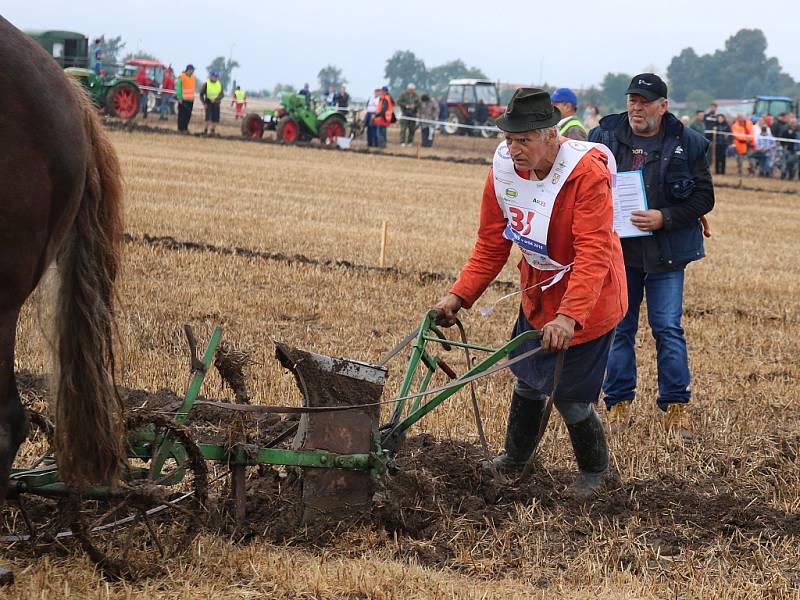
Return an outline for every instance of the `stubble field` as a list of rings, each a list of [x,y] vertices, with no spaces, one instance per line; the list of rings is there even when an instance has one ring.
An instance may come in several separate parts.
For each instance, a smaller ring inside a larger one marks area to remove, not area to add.
[[[668,597],[800,597],[800,393],[798,385],[800,267],[796,259],[800,219],[799,196],[777,193],[787,187],[770,182],[776,193],[718,189],[707,259],[689,267],[684,315],[693,375],[692,441],[664,433],[656,403],[655,351],[646,326],[639,333],[639,394],[633,428],[609,438],[616,478],[591,504],[579,505],[561,495],[574,467],[566,429],[556,415],[544,442],[539,469],[530,482],[487,483],[476,464],[481,455],[467,394],[463,391],[416,427],[389,487],[403,499],[385,502],[380,519],[326,538],[284,527],[287,516],[270,498],[251,497],[250,506],[259,518],[245,542],[209,530],[197,539],[187,555],[164,560],[168,573],[134,582],[105,582],[80,552],[53,551],[34,560],[9,552],[19,578],[9,597],[295,598]],[[273,339],[322,353],[373,362],[411,330],[455,278],[474,241],[486,166],[155,134],[112,132],[126,176],[128,237],[122,286],[120,383],[132,389],[185,391],[188,370],[181,325],[191,322],[204,343],[213,326],[221,323],[227,342],[252,352],[255,364],[246,371],[255,403],[299,403],[294,381],[274,360]],[[490,447],[501,449],[512,379],[505,373],[481,381],[477,387]],[[18,332],[17,372],[47,372],[40,309],[34,300],[27,307]],[[486,318],[473,309],[463,317],[472,340],[497,347],[507,338],[518,307],[512,298]],[[377,269],[382,221],[389,221],[388,269]],[[396,393],[403,359],[393,361],[384,398]],[[215,374],[209,376],[204,393],[218,399],[228,394]],[[503,284],[490,287],[476,307],[488,305],[511,289]],[[515,282],[515,254],[499,279]],[[250,472],[252,487],[264,474]]]

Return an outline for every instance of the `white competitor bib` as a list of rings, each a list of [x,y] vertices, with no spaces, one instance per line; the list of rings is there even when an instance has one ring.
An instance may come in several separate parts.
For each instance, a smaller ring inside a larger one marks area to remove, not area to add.
[[[608,156],[608,168],[612,175],[612,188],[616,169],[616,162],[610,150],[601,144],[570,140],[562,143],[554,165],[543,181],[523,179],[516,173],[506,142],[500,142],[493,159],[493,172],[496,197],[507,221],[503,236],[518,245],[526,261],[537,270],[556,271],[543,287],[543,291],[560,281],[573,264],[562,265],[549,256],[547,243],[551,215],[561,189],[571,173],[588,151],[596,147]]]

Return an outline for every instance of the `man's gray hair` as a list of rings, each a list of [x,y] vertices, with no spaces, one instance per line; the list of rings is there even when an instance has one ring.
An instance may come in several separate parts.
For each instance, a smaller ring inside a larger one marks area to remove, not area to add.
[[[558,131],[556,126],[548,127],[536,130],[535,131],[540,140],[546,140],[551,138],[558,137]]]

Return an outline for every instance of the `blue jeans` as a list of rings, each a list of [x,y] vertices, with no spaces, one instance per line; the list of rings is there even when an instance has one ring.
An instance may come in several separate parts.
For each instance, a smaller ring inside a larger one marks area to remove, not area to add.
[[[387,127],[378,126],[376,127],[377,147],[385,148],[387,144]]]
[[[669,403],[688,403],[692,394],[688,390],[690,378],[687,347],[681,323],[684,276],[684,270],[661,273],[648,273],[626,268],[629,308],[623,320],[617,325],[607,367],[606,378],[603,385],[606,407],[610,408],[619,401],[634,399],[637,379],[635,347],[635,339],[638,327],[641,302],[646,294],[649,324],[656,342],[659,395],[656,403],[664,411]]]
[[[378,147],[377,131],[378,127],[372,124],[372,119],[375,113],[367,113],[365,120],[367,137],[367,141],[368,147]]]

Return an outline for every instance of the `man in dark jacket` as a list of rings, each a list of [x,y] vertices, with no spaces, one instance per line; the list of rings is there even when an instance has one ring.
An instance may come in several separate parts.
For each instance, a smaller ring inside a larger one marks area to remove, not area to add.
[[[687,263],[704,257],[703,236],[700,218],[714,207],[714,193],[709,167],[709,143],[702,135],[684,126],[668,109],[667,86],[657,75],[646,73],[634,77],[627,91],[627,112],[607,116],[590,132],[589,141],[603,143],[611,149],[616,158],[619,172],[641,170],[649,209],[633,212],[631,221],[643,235],[622,239],[628,287],[628,312],[617,328],[609,359],[604,387],[606,405],[613,420],[623,427],[627,424],[636,387],[635,335],[638,327],[640,305],[646,293],[649,323],[656,342],[659,392],[656,404],[666,413],[665,425],[686,434],[683,407],[690,401],[688,356],[684,334],[681,324],[684,272]]]

